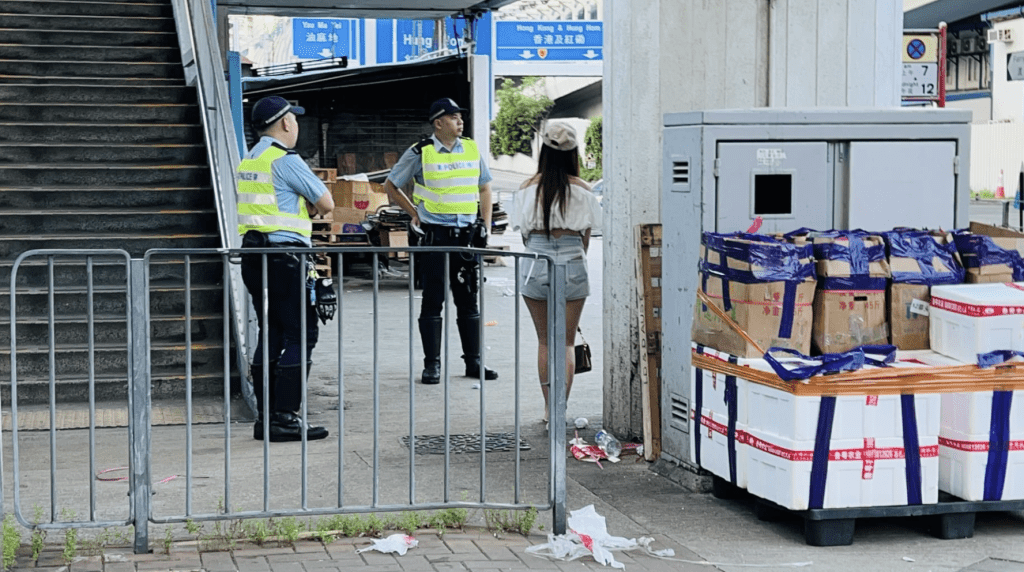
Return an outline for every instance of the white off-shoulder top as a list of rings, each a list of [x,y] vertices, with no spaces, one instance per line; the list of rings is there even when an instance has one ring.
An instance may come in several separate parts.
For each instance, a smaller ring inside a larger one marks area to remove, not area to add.
[[[576,185],[570,185],[570,193],[566,211],[564,217],[557,201],[552,205],[550,227],[554,229],[564,229],[578,231],[584,231],[588,229],[600,230],[602,221],[602,209],[598,199],[591,191]],[[533,231],[544,231],[543,207],[536,202],[537,192],[537,185],[533,184],[516,192],[514,196],[514,204],[510,214],[513,229],[518,228],[525,238]]]

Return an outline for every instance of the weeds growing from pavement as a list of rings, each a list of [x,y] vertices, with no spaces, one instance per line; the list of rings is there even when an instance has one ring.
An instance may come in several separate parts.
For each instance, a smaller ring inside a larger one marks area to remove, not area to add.
[[[13,566],[16,560],[16,552],[21,542],[21,534],[13,515],[9,513],[4,519],[2,525],[2,540],[3,544],[2,559],[3,569],[6,570]]]
[[[496,534],[501,534],[505,532],[516,532],[525,536],[528,536],[532,530],[537,516],[537,509],[531,506],[528,510],[524,511],[500,510],[485,510],[484,512],[486,527]]]

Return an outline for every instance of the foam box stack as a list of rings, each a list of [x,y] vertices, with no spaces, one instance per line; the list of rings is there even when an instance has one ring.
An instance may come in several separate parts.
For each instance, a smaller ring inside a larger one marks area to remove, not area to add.
[[[940,489],[962,499],[971,501],[1024,499],[1024,395],[1024,391],[990,391],[942,395],[942,425],[940,434],[939,483]]]
[[[989,283],[979,284],[933,286],[930,313],[930,327],[931,349],[965,363],[977,363],[977,354],[1000,350],[1024,350],[1024,283]]]
[[[690,393],[692,397],[690,443],[691,461],[696,465],[742,488],[746,487],[745,457],[737,437],[746,434],[746,392],[750,382],[742,378],[692,367]],[[764,360],[741,358],[694,343],[692,347],[697,353],[726,362],[748,367],[753,363],[760,362],[766,366]],[[732,418],[733,444],[730,451],[729,437],[730,429],[730,415]]]
[[[830,508],[905,505],[911,500],[921,503],[936,503],[938,495],[938,442],[940,407],[940,395],[861,395],[824,398],[835,401],[825,407],[832,410],[831,425],[820,418],[824,413],[821,396],[802,396],[751,382],[747,395],[747,433],[744,437],[747,489],[753,494],[789,509]],[[906,450],[917,441],[920,470],[908,479],[918,495],[909,494]],[[817,448],[818,432],[830,426],[831,430],[827,448]],[[915,431],[905,435],[904,412],[913,409]],[[816,448],[822,456],[827,449],[828,461],[814,471]],[[812,480],[818,482],[818,500],[813,499]]]

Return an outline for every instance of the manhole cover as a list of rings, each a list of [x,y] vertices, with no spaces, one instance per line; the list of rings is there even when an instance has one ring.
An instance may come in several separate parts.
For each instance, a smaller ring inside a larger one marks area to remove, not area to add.
[[[454,454],[471,453],[480,453],[481,438],[479,434],[449,434],[450,452]],[[417,435],[415,438],[417,454],[445,454],[445,435]],[[487,452],[493,452],[512,451],[515,446],[515,438],[514,433],[508,432],[504,433],[487,433],[485,445]],[[520,436],[519,445],[519,450],[530,450],[531,446]],[[409,447],[409,436],[401,437],[402,444]]]

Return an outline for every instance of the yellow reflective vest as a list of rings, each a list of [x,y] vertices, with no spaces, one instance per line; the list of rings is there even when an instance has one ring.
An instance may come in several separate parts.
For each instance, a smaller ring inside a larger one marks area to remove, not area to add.
[[[288,151],[276,145],[272,145],[256,158],[241,160],[238,169],[237,196],[238,224],[239,234],[243,235],[250,230],[268,233],[275,231],[289,231],[311,238],[312,224],[306,209],[300,206],[298,214],[281,212],[278,207],[277,198],[273,182],[272,165],[274,161],[285,156]]]
[[[433,144],[424,145],[421,149],[424,185],[415,184],[413,199],[417,204],[422,203],[428,212],[439,214],[477,214],[479,199],[480,153],[475,142],[467,138],[461,138],[462,151],[458,153],[439,153]]]

